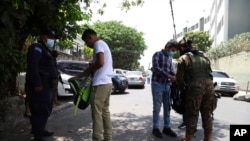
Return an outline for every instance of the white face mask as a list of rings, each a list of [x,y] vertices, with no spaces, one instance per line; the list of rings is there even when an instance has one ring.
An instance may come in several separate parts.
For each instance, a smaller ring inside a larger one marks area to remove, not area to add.
[[[56,40],[51,39],[47,39],[47,42],[45,44],[48,48],[52,48],[54,45],[54,41]]]

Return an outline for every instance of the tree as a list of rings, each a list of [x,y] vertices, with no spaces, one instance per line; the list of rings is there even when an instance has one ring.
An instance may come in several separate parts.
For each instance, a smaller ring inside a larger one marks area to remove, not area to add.
[[[72,41],[76,36],[76,35],[82,31],[81,26],[76,22],[81,21],[90,21],[93,11],[91,8],[91,3],[100,3],[101,0],[97,0],[93,1],[89,0],[1,0],[0,3],[0,71],[0,107],[6,109],[6,106],[2,106],[2,100],[11,95],[16,95],[16,77],[19,72],[25,70],[25,65],[26,59],[25,54],[22,50],[29,35],[33,39],[39,36],[41,28],[50,28],[56,30],[59,37],[60,41],[65,41],[65,44],[70,45],[72,44],[67,41]],[[126,0],[121,2],[122,6],[126,9],[143,4],[143,0]],[[105,2],[100,8],[99,13],[103,15],[103,9],[105,6]],[[0,109],[0,114],[2,115],[2,109]]]
[[[249,46],[250,48],[250,32],[245,32],[247,33],[242,33],[238,35],[236,35],[232,38],[227,41],[223,42],[222,41],[219,45],[212,48],[208,51],[208,54],[209,58],[215,60],[222,57],[229,56],[233,54],[236,54],[240,52],[246,51],[246,52],[250,51]]]
[[[209,34],[205,33],[207,32],[200,31],[196,31],[198,32],[187,32],[185,35],[185,36],[187,39],[191,39],[192,41],[193,46],[200,50],[204,52],[206,52],[210,49],[213,42],[213,40],[209,39]]]
[[[93,11],[91,8],[92,1],[94,3],[100,3],[99,0],[94,1],[88,0],[38,0],[34,1],[28,0],[2,0],[0,4],[0,59],[1,66],[0,67],[0,72],[2,80],[0,83],[0,88],[7,88],[6,91],[0,90],[0,96],[9,93],[9,91],[12,94],[16,92],[9,90],[14,90],[15,84],[15,79],[16,75],[20,70],[24,70],[22,63],[25,62],[25,55],[21,51],[23,47],[28,36],[30,36],[33,38],[39,36],[41,28],[51,28],[56,30],[62,44],[59,44],[64,48],[63,44],[71,45],[70,41],[77,37],[75,36],[82,31],[81,26],[76,23],[79,21],[90,21]],[[132,6],[136,6],[144,4],[142,0],[127,0],[121,2],[122,6],[128,9]],[[100,9],[104,7],[104,3]],[[99,12],[102,14],[104,12]]]
[[[93,49],[90,48],[85,45],[83,48],[83,50],[84,60],[89,61],[89,62],[93,60],[92,59]]]
[[[112,53],[113,60],[113,64],[114,68],[131,69],[135,69],[139,67],[139,61],[141,57],[142,54],[143,56],[143,51],[147,48],[144,41],[142,32],[138,32],[137,30],[130,27],[128,27],[122,24],[122,22],[114,21],[102,22],[98,21],[92,26],[96,31],[100,37],[101,38],[106,41],[110,48]]]

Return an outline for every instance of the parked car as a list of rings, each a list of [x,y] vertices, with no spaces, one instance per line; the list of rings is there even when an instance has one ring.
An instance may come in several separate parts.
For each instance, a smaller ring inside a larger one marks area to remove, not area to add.
[[[139,87],[144,88],[145,84],[145,78],[143,77],[143,73],[140,71],[126,71],[126,76],[128,80],[128,86],[141,86]]]
[[[118,93],[116,92],[122,93],[127,89],[128,85],[128,79],[122,74],[118,74],[114,73],[113,75],[112,73],[112,81],[113,85],[112,90],[113,93]]]
[[[121,74],[125,76],[127,70],[119,69],[114,69],[114,73],[117,74]]]
[[[239,92],[239,83],[228,75],[226,72],[217,70],[213,70],[212,73],[213,77],[213,81],[214,83],[216,82],[217,84],[215,88],[215,91],[222,94],[228,94],[232,96],[237,93]]]
[[[72,89],[71,91],[70,86],[68,80],[68,79],[82,72],[88,67],[89,63],[89,62],[82,61],[64,60],[59,60],[58,62],[57,60],[58,66],[58,67],[60,74],[60,81],[58,83],[58,96],[73,96]]]

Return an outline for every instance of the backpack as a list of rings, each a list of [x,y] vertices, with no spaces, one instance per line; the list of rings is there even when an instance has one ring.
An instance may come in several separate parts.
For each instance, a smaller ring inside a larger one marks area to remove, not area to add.
[[[74,98],[73,97],[73,101],[75,106],[74,115],[76,115],[77,111],[77,109],[79,109],[83,110],[87,108],[89,104],[90,95],[92,86],[92,78],[90,77],[83,77],[85,78],[76,79],[72,80],[69,82],[71,90],[72,90]]]
[[[184,93],[185,91],[184,90],[180,90],[176,88],[176,83],[172,83],[171,88],[170,86],[171,90],[170,96],[171,98],[171,106],[174,111],[179,114],[183,114],[185,110],[185,93]]]

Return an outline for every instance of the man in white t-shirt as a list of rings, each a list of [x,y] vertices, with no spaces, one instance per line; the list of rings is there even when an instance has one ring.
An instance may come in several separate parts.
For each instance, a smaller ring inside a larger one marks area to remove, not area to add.
[[[111,141],[112,139],[112,129],[110,116],[109,105],[110,98],[112,87],[112,80],[111,76],[113,72],[113,67],[112,56],[108,45],[102,40],[98,37],[96,32],[94,30],[90,29],[86,29],[82,34],[82,38],[88,47],[93,48],[93,63],[83,72],[76,76],[70,79],[73,79],[86,76],[93,74],[92,90],[90,98],[91,110],[92,114],[93,126],[93,132],[92,137],[93,141]]]

